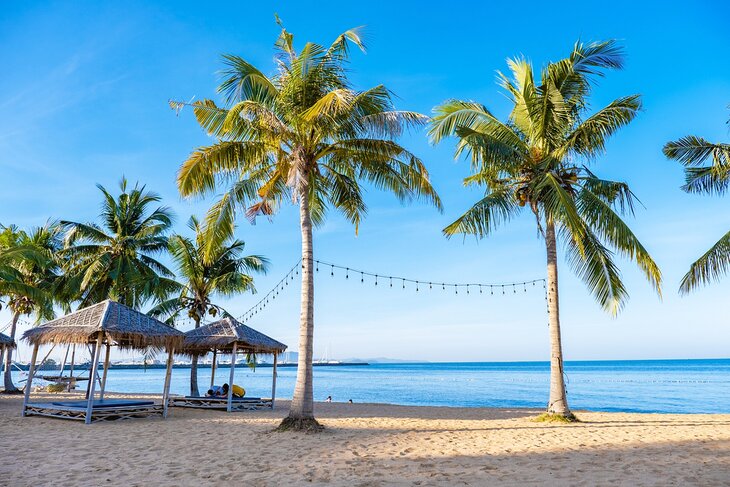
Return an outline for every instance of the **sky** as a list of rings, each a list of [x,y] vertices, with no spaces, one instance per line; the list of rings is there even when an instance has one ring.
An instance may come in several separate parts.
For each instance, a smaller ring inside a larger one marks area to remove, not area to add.
[[[730,228],[726,199],[682,193],[682,168],[662,156],[663,143],[692,133],[717,142],[729,140],[730,62],[729,3],[719,0],[688,3],[656,2],[582,2],[545,11],[538,3],[463,2],[447,8],[434,2],[318,2],[315,10],[310,2],[14,2],[4,5],[0,23],[0,56],[4,67],[0,85],[0,223],[31,227],[51,218],[93,222],[101,204],[97,183],[114,190],[123,175],[160,194],[177,215],[176,231],[184,233],[189,215],[202,215],[214,200],[182,200],[175,186],[176,171],[192,150],[211,143],[187,110],[176,116],[167,101],[215,98],[222,53],[239,54],[267,73],[274,73],[272,46],[279,32],[273,16],[277,12],[300,48],[306,40],[328,45],[341,31],[364,25],[368,53],[353,52],[349,75],[358,90],[383,83],[397,95],[396,107],[431,114],[433,107],[450,98],[477,100],[505,119],[510,106],[495,81],[497,70],[506,70],[506,59],[524,55],[538,67],[568,55],[575,41],[618,39],[628,55],[625,70],[608,73],[593,93],[592,108],[596,110],[618,97],[640,92],[645,106],[636,120],[613,137],[592,170],[603,177],[627,181],[644,205],[628,222],[663,270],[664,282],[661,299],[630,262],[620,263],[631,298],[618,318],[607,315],[563,262],[560,269],[561,314],[565,360],[728,357],[730,326],[723,311],[730,279],[682,297],[677,285],[691,263]],[[497,361],[548,360],[549,346],[543,290],[491,295],[379,285],[321,267],[315,281],[315,358],[381,357],[436,361]],[[370,188],[365,196],[369,210],[357,236],[350,224],[334,213],[314,234],[315,258],[353,268],[435,282],[512,282],[545,277],[545,247],[527,213],[485,240],[444,238],[440,231],[479,198],[481,191],[461,186],[469,164],[454,159],[452,140],[434,148],[421,130],[405,136],[401,142],[425,161],[444,204],[443,214],[421,202],[402,206],[394,197]],[[257,293],[220,301],[235,317],[244,312],[281,279],[301,256],[297,208],[287,205],[270,221],[261,218],[254,226],[241,218],[237,231],[249,253],[264,255],[272,262],[268,274],[256,277]],[[248,324],[298,350],[299,282],[295,280]],[[11,319],[6,309],[0,312],[0,328]],[[29,360],[28,347],[20,346],[19,359]],[[23,322],[19,335],[31,324]]]

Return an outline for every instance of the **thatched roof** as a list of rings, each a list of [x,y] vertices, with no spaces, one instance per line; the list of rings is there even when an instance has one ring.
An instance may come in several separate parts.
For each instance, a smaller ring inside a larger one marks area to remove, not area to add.
[[[288,346],[229,317],[217,321],[186,332],[182,352],[194,355],[202,355],[214,349],[224,352],[232,352],[233,343],[237,343],[237,350],[242,353],[258,353],[265,354],[282,353]]]
[[[0,333],[0,346],[4,346],[13,348],[15,347],[15,343],[11,337],[2,333]]]
[[[111,300],[106,300],[26,331],[22,338],[33,344],[62,343],[76,343],[83,344],[95,342],[100,331],[104,334],[104,341],[123,348],[136,349],[144,349],[148,347],[173,347],[178,348],[182,345],[183,333],[143,313]]]

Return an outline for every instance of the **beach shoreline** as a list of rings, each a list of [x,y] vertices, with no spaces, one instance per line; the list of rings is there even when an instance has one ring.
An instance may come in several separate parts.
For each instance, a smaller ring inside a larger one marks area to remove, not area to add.
[[[21,397],[0,395],[0,425],[5,440],[0,443],[0,484],[16,486],[75,485],[197,485],[203,482],[227,482],[258,486],[291,485],[367,486],[413,485],[726,485],[730,480],[730,414],[664,414],[576,412],[582,422],[568,425],[534,422],[540,410],[517,408],[476,408],[374,404],[316,403],[316,415],[326,429],[322,434],[274,433],[274,429],[288,411],[288,400],[277,400],[276,409],[233,413],[172,408],[169,419],[143,419],[91,424],[37,417],[20,418]],[[80,395],[33,394],[36,401]],[[151,397],[147,395],[111,394],[111,397]]]

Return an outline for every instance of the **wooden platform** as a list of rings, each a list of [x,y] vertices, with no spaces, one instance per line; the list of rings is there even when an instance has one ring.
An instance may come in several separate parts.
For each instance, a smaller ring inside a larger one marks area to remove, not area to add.
[[[158,415],[162,418],[164,411],[163,404],[152,404],[150,405],[94,408],[92,412],[91,422],[111,421],[118,420],[148,417]],[[85,421],[86,417],[86,408],[61,406],[55,405],[51,403],[28,403],[25,409],[25,415],[29,416],[33,415],[75,420]]]
[[[226,397],[199,397],[171,396],[169,402],[170,406],[206,409],[222,410],[226,410],[228,402]],[[253,410],[265,408],[273,409],[273,400],[269,398],[247,398],[233,398],[232,403],[232,411]]]

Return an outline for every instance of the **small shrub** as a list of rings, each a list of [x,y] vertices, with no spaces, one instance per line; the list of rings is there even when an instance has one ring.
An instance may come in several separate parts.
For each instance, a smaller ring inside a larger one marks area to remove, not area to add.
[[[47,386],[46,389],[47,392],[57,393],[58,392],[64,392],[66,389],[66,384],[60,383],[54,383]]]

